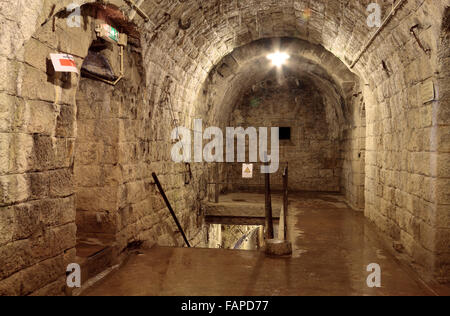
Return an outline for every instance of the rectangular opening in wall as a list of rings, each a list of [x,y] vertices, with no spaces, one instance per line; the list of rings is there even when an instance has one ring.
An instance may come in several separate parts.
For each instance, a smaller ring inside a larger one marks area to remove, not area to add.
[[[291,127],[280,127],[279,132],[279,140],[291,140]]]
[[[210,224],[208,231],[208,238],[209,248],[215,248],[239,250],[258,250],[264,245],[264,227],[256,225],[236,225],[214,224]],[[274,225],[274,230],[277,230],[277,225]]]

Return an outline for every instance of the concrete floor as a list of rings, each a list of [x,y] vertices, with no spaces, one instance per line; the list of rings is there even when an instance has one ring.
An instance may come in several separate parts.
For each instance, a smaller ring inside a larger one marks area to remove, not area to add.
[[[374,229],[365,219],[362,213],[353,211],[346,206],[339,195],[311,193],[291,193],[288,223],[288,233],[293,244],[294,256],[287,258],[270,258],[259,252],[215,249],[155,248],[131,257],[124,266],[84,292],[84,295],[159,295],[206,296],[215,295],[223,296],[322,295],[450,295],[449,287],[427,285],[408,267],[402,264],[386,250]],[[382,271],[382,288],[372,289],[367,287],[366,280],[369,274],[365,268],[372,263],[380,264]]]

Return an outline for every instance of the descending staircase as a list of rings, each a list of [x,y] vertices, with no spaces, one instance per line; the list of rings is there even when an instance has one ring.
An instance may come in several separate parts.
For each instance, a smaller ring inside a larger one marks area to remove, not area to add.
[[[81,268],[81,275],[82,283],[83,285],[86,281],[95,277],[102,272],[114,265],[114,255],[112,243],[111,242],[95,238],[80,237],[77,241],[76,250],[77,262]]]

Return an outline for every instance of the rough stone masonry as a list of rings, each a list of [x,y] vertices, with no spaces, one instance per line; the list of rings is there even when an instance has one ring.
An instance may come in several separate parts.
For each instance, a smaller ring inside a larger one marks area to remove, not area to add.
[[[131,8],[122,0],[101,1],[80,0],[80,27],[70,27],[67,22],[71,0],[0,0],[0,295],[56,295],[64,293],[66,265],[75,261],[77,238],[101,238],[112,245],[117,263],[129,246],[138,243],[146,247],[153,245],[182,246],[182,237],[177,233],[153,182],[151,172],[157,173],[191,243],[196,246],[207,245],[207,229],[203,222],[202,204],[211,192],[208,182],[236,182],[236,165],[176,164],[170,160],[170,132],[177,125],[192,128],[193,118],[202,118],[205,125],[222,127],[235,125],[270,124],[291,127],[292,139],[282,145],[282,159],[292,161],[292,190],[340,191],[354,209],[364,211],[365,216],[377,226],[381,234],[399,246],[416,269],[443,283],[450,279],[450,24],[448,0],[406,0],[358,59],[359,54],[374,31],[366,24],[368,0],[292,0],[144,1],[140,8],[150,17],[147,22],[138,14],[130,21]],[[128,44],[123,51],[124,77],[116,86],[95,79],[96,67],[88,68],[88,56],[98,63],[102,72],[118,73],[119,67],[117,46],[99,46],[95,34],[95,21],[105,19],[128,35]],[[275,44],[291,53],[290,70],[282,78],[265,68],[265,55]],[[49,60],[50,53],[65,53],[74,56],[80,75],[55,73]],[[387,16],[392,8],[392,1],[382,1],[383,16]],[[284,106],[276,107],[281,98]]]

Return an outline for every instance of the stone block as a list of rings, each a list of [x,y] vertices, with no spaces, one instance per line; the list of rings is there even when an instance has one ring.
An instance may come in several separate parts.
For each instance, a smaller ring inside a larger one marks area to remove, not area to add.
[[[11,135],[9,134],[4,133],[0,133],[0,175],[7,174],[10,170],[10,153]]]
[[[119,132],[120,120],[114,119],[107,120],[94,121],[95,126],[94,131],[94,138],[108,145],[116,145],[119,141]],[[129,130],[133,133],[133,128],[129,125]]]
[[[32,173],[28,174],[28,178],[31,197],[31,199],[43,199],[49,196],[50,190],[50,173],[48,172],[38,172],[36,173]]]
[[[435,219],[436,227],[439,228],[446,228],[450,227],[450,205],[438,205],[436,209],[436,215],[434,219]]]
[[[55,128],[56,122],[56,111],[54,106],[52,103],[40,101],[34,101],[30,100],[25,102],[27,114],[28,118],[26,126],[26,131],[31,134],[54,135]]]
[[[53,30],[53,25],[52,21],[49,21],[49,22],[43,25],[39,28],[38,29],[33,36],[36,40],[52,48],[56,49],[58,46],[58,38]],[[60,23],[61,23],[65,22],[61,20]]]
[[[446,228],[437,229],[434,233],[436,234],[435,238],[436,242],[435,247],[436,252],[438,255],[443,254],[450,254],[450,228],[449,230],[448,227]]]
[[[450,178],[450,153],[439,153],[436,158],[437,160],[437,175],[435,176],[446,178]]]
[[[448,283],[449,281],[450,269],[450,264],[448,264],[450,261],[450,255],[448,254],[441,254],[443,255],[436,256],[436,260],[435,264],[434,275],[438,281],[444,283]]]
[[[74,160],[75,164],[88,165],[97,163],[99,160],[99,147],[98,143],[90,141],[86,142],[87,141],[78,140],[77,138],[76,146],[75,144],[77,154],[75,155]]]
[[[44,285],[51,283],[63,276],[67,265],[63,258],[63,254],[54,258],[51,258],[40,263],[20,271],[5,279],[0,281],[0,295],[5,296],[21,296],[31,294],[31,292],[38,290]],[[60,289],[55,289],[49,293],[53,295],[62,293],[64,283],[59,279],[60,284],[59,285]]]
[[[76,102],[77,108],[77,116],[78,124],[83,124],[81,123],[85,120],[93,120],[97,118],[98,107],[96,102],[93,102],[87,98],[84,94],[85,93],[81,93],[81,89],[85,86],[80,84],[78,93],[77,94]]]
[[[98,145],[99,156],[98,157],[100,163],[106,164],[110,164],[114,165],[118,163],[119,161],[119,157],[120,151],[119,153],[120,144],[108,144],[104,143]]]
[[[56,118],[56,123],[55,136],[60,137],[76,137],[76,124],[75,126],[76,119],[76,115],[75,106],[60,105],[60,110]]]
[[[76,211],[76,222],[78,229],[79,233],[91,233],[114,234],[116,231],[116,213],[103,212],[85,211]]]
[[[114,165],[105,165],[103,166],[102,167],[102,176],[101,180],[102,180],[101,184],[107,186],[118,186],[123,181],[121,175],[121,170],[120,166]]]
[[[61,169],[49,172],[50,186],[50,191],[49,193],[51,197],[66,197],[73,194],[74,192],[73,174],[72,170],[65,168],[66,169]]]
[[[51,257],[54,257],[66,250],[75,247],[76,232],[76,228],[75,224],[69,224],[64,226],[46,229],[41,235],[32,239],[26,239],[13,242],[1,247],[0,248],[4,262],[0,271],[0,279],[4,279],[21,270],[29,267],[39,262]]]
[[[12,130],[13,123],[14,119],[14,106],[15,102],[14,97],[9,95],[5,93],[0,93],[0,133],[9,132]]]
[[[61,138],[55,138],[53,140],[55,151],[55,166],[58,166],[62,168],[68,168],[72,166],[74,161],[75,144],[75,140],[71,139]]]
[[[53,143],[53,139],[48,136],[42,136],[34,133],[32,140],[33,143],[31,147],[32,148],[32,152],[29,159],[29,164],[31,168],[39,170],[46,170],[51,169],[55,167],[55,153]]]
[[[96,211],[106,211],[113,212],[117,210],[118,196],[118,187],[112,186],[108,187],[86,188],[77,188],[76,197],[76,204],[77,210]]]
[[[0,210],[0,246],[12,242],[14,238],[16,225],[15,221],[15,217],[14,208],[12,207],[1,207]]]
[[[21,202],[27,200],[30,196],[29,182],[26,175],[21,174],[17,175],[10,175],[0,176],[0,206],[13,204]]]
[[[74,165],[74,175],[75,185],[78,187],[96,187],[100,186],[102,173],[101,166],[97,165]]]
[[[136,181],[134,182],[126,183],[127,197],[128,202],[135,203],[141,201],[145,196],[145,190],[143,181]]]
[[[70,197],[54,199],[49,199],[37,201],[31,203],[33,207],[35,213],[39,214],[39,217],[42,224],[48,227],[51,226],[60,226],[75,222],[75,200],[74,196],[70,196]]]
[[[432,138],[431,140],[433,147],[433,148],[437,148],[438,152],[449,153],[450,153],[450,126],[440,126],[437,133],[436,137]]]
[[[440,204],[450,204],[450,192],[448,188],[450,187],[450,179],[438,179],[432,184],[436,187],[432,188],[436,191],[433,192],[436,194],[436,202]]]
[[[92,23],[92,17],[87,17],[86,19],[82,19],[82,26],[78,28],[79,27],[68,27],[64,20],[61,20],[57,29],[57,34],[53,35],[58,39],[58,46],[60,50],[76,56],[84,58],[87,54],[90,46],[92,42],[94,33],[91,27]],[[78,68],[81,68],[81,64],[80,64]]]
[[[29,99],[46,101],[52,103],[57,102],[59,98],[56,92],[58,88],[54,86],[52,77],[44,71],[35,68],[25,64],[24,63],[20,70],[21,86],[20,85],[19,95],[24,98]]]
[[[15,97],[13,100],[12,107],[13,111],[12,130],[15,132],[26,132],[26,126],[28,122],[29,116],[26,105],[25,104],[25,100],[18,97]]]
[[[57,53],[55,50],[50,48],[46,45],[38,40],[31,38],[24,46],[24,62],[33,67],[41,71],[46,72],[47,70],[47,64],[50,59],[50,53]]]
[[[63,277],[60,277],[55,281],[49,283],[41,288],[40,288],[29,294],[29,296],[36,296],[40,297],[49,296],[66,296],[68,295],[66,281],[67,283],[67,277],[65,276],[61,276]]]

